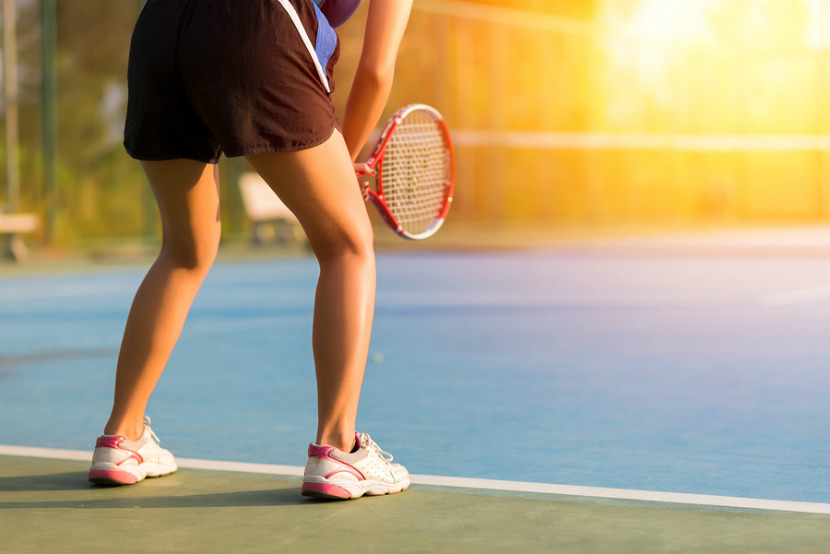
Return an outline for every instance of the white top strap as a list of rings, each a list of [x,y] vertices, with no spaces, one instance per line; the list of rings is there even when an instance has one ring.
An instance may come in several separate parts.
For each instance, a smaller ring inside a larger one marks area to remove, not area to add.
[[[281,4],[288,14],[298,31],[303,42],[311,56],[319,77],[327,92],[331,92],[328,80],[325,71],[318,58],[315,48],[308,35],[296,10],[289,0],[276,0]]]

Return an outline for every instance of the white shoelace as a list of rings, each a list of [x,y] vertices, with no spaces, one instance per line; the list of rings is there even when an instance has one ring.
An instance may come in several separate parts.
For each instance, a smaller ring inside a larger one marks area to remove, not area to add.
[[[156,442],[156,444],[160,446],[160,440],[154,432],[150,426],[151,421],[149,416],[144,415],[144,422],[145,426],[150,433],[151,438]]]
[[[388,463],[389,463],[393,460],[393,456],[389,453],[384,451],[370,438],[368,434],[364,433],[360,436],[361,440],[361,445],[365,445],[370,452],[374,451],[378,452],[380,458]]]

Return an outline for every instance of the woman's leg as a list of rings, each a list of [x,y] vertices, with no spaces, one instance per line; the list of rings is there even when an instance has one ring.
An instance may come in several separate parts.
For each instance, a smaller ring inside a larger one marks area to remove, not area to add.
[[[114,400],[111,416],[104,430],[107,435],[123,435],[133,441],[142,435],[144,428],[143,418],[146,406],[179,336],[194,298],[215,258],[220,237],[219,197],[216,166],[189,160],[173,160],[156,162],[142,162],[159,206],[163,230],[162,249],[137,291],[127,322],[117,364]]]
[[[349,451],[354,444],[356,415],[369,346],[374,309],[375,287],[375,270],[372,229],[345,143],[339,132],[335,132],[329,140],[319,146],[297,152],[248,155],[247,159],[298,218],[304,229],[319,263],[320,271],[314,308],[313,343],[318,395],[318,425],[316,442]]]

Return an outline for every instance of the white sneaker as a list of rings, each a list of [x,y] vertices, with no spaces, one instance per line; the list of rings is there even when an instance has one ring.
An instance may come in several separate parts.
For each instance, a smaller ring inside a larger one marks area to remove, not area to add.
[[[145,417],[145,427],[142,435],[137,441],[131,441],[120,435],[102,435],[97,440],[89,475],[89,481],[96,484],[115,485],[133,484],[141,481],[146,477],[155,477],[169,474],[177,471],[177,465],[171,452],[159,446],[159,439],[151,429],[149,417]]]
[[[357,449],[352,453],[346,453],[331,446],[311,444],[308,451],[309,458],[305,469],[302,490],[303,496],[334,499],[342,499],[357,498],[364,495],[382,495],[401,492],[410,486],[410,478],[406,469],[400,464],[392,463],[392,455],[381,450],[375,442],[366,433],[356,433]]]

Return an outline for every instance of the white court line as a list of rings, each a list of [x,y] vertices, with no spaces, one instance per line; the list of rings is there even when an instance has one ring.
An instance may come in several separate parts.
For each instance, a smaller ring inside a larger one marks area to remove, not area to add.
[[[760,499],[680,493],[564,485],[484,479],[422,475],[412,474],[411,479],[413,484],[474,489],[547,494],[625,500],[764,510],[769,510],[830,515],[830,504],[822,503]],[[290,466],[182,458],[176,458],[180,468],[227,471],[275,475],[302,476],[304,468],[297,466]],[[84,451],[0,445],[0,455],[87,461],[91,460],[91,451]]]
[[[761,300],[762,304],[766,306],[782,306],[815,301],[830,298],[830,286],[824,285],[771,294],[764,296]]]

